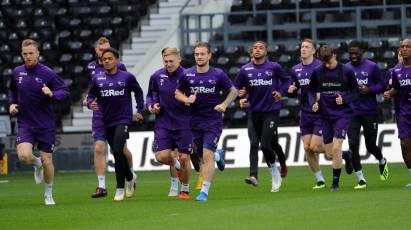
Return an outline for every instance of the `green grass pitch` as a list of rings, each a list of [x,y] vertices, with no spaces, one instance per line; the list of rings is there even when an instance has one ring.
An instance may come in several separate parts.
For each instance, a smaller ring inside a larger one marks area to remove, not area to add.
[[[248,174],[248,169],[227,169],[223,172],[216,172],[215,179],[211,187],[208,201],[203,203],[193,201],[198,193],[194,188],[197,175],[193,174],[191,186],[191,200],[183,200],[167,197],[169,186],[168,172],[139,172],[136,193],[134,197],[119,203],[113,202],[115,176],[111,172],[107,177],[109,196],[101,199],[90,199],[97,182],[94,173],[57,173],[55,182],[54,195],[57,206],[47,208],[43,203],[43,185],[35,185],[32,173],[19,173],[6,177],[1,175],[0,180],[8,180],[8,183],[0,183],[0,229],[5,230],[30,229],[82,229],[86,230],[95,229],[103,230],[110,229],[191,229],[195,230],[208,229],[249,230],[272,229],[373,229],[387,229],[391,230],[410,229],[411,205],[411,189],[403,186],[411,180],[403,164],[390,164],[390,179],[386,182],[379,181],[377,164],[365,165],[363,170],[368,181],[367,191],[354,191],[353,187],[356,183],[356,176],[343,173],[340,185],[341,191],[334,193],[330,192],[329,187],[331,179],[331,166],[323,167],[327,182],[327,189],[313,192],[314,177],[307,167],[291,167],[279,193],[270,193],[271,180],[267,168],[260,168],[259,187],[253,187],[244,183],[244,179]]]

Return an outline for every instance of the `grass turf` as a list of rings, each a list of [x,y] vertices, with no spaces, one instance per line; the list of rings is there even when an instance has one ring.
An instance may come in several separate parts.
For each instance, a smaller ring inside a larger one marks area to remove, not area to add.
[[[386,182],[379,182],[378,165],[365,165],[363,170],[367,179],[368,188],[364,191],[354,191],[353,187],[356,183],[356,176],[342,173],[339,192],[334,193],[329,190],[331,179],[331,167],[322,167],[327,181],[327,188],[319,191],[311,190],[316,180],[307,167],[293,167],[289,169],[289,174],[283,181],[280,193],[270,193],[271,179],[267,169],[260,168],[259,187],[253,187],[244,183],[244,177],[248,175],[248,169],[227,169],[222,173],[217,171],[207,203],[193,201],[198,192],[194,189],[197,175],[193,174],[191,186],[191,200],[183,200],[173,197],[167,197],[169,186],[168,172],[140,172],[135,196],[120,203],[113,202],[115,174],[108,174],[107,180],[109,196],[101,199],[91,199],[90,196],[97,182],[94,173],[57,173],[55,182],[54,195],[57,206],[47,208],[43,203],[43,186],[35,185],[32,173],[19,173],[7,177],[1,176],[0,180],[9,180],[9,183],[0,183],[0,229],[127,229],[229,229],[233,230],[288,229],[410,229],[409,224],[411,197],[411,189],[403,186],[411,180],[403,164],[390,164],[390,179]]]

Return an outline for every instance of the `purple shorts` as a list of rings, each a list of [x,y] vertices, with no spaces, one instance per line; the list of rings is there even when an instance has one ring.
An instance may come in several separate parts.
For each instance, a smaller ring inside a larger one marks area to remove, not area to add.
[[[192,134],[190,130],[171,130],[163,128],[155,128],[154,132],[155,136],[154,146],[153,148],[154,152],[157,152],[168,149],[178,149],[179,153],[191,154],[192,150]]]
[[[301,113],[300,120],[300,128],[301,134],[302,136],[309,135],[313,135],[322,136],[322,124],[321,117],[318,115],[314,115],[306,113]]]
[[[19,128],[18,131],[16,138],[17,145],[21,143],[30,143],[34,146],[36,143],[37,145],[37,149],[44,152],[48,153],[52,153],[54,151],[55,143],[55,139],[56,135],[55,130],[30,129]]]
[[[405,116],[401,116],[397,115],[396,118],[397,127],[398,131],[398,138],[402,140],[405,139],[411,138],[411,118]]]
[[[350,124],[351,118],[349,117],[326,118],[323,117],[321,118],[322,126],[323,140],[324,144],[327,144],[332,143],[334,137],[340,139],[344,139],[346,135],[348,128]]]
[[[197,148],[198,153],[202,152],[201,146],[203,148],[204,148],[208,149],[214,152],[216,149],[222,132],[223,126],[223,125],[222,121],[207,121],[205,122],[191,122],[190,126],[191,125],[193,137],[193,141]],[[202,154],[198,155],[202,156]]]
[[[98,116],[95,114],[96,112],[93,113],[92,124],[92,135],[94,139],[94,141],[106,141],[106,137],[105,128],[103,120],[103,117],[99,115]]]

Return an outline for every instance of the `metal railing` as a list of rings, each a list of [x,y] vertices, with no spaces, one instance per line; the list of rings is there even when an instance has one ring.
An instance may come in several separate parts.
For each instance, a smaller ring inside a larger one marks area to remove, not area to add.
[[[406,15],[411,13],[411,4],[401,5],[388,5],[384,4],[376,6],[368,6],[348,7],[342,6],[329,8],[297,9],[272,10],[260,11],[257,10],[225,13],[205,14],[195,14],[185,13],[180,16],[181,42],[181,48],[184,53],[191,49],[195,42],[200,41],[204,41],[212,39],[212,46],[219,46],[240,45],[247,46],[250,44],[250,39],[244,37],[247,33],[255,35],[251,40],[265,40],[269,46],[276,44],[298,44],[302,38],[309,37],[319,43],[324,42],[340,42],[353,39],[362,40],[400,38],[404,38],[410,35],[411,27],[411,20]],[[223,24],[216,26],[215,20],[223,20]],[[292,36],[283,36],[283,34],[287,34]]]

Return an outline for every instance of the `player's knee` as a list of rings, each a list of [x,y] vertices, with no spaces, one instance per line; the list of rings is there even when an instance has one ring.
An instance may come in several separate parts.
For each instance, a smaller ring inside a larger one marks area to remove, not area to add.
[[[312,152],[312,149],[309,143],[304,143],[304,151],[307,153]]]
[[[28,163],[30,160],[29,154],[23,151],[18,151],[18,159],[23,162],[26,163]]]
[[[94,153],[97,155],[104,155],[104,145],[102,145],[96,144],[94,149]]]
[[[52,160],[52,155],[50,154],[45,154],[41,156],[41,157],[43,164],[44,165],[46,166],[51,164],[53,163]]]
[[[318,153],[322,152],[322,145],[320,144],[314,143],[316,144],[312,144],[311,143],[310,148],[313,153]]]

